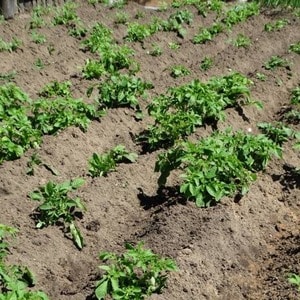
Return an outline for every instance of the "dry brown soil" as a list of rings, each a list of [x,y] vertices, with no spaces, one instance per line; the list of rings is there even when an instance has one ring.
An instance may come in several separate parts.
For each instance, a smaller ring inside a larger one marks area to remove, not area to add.
[[[21,159],[5,162],[0,166],[0,189],[1,213],[0,222],[18,228],[19,232],[16,240],[12,242],[10,262],[28,266],[36,275],[37,281],[36,288],[45,291],[52,300],[76,300],[91,299],[96,281],[99,277],[99,264],[98,253],[105,250],[123,253],[125,241],[134,243],[142,241],[157,254],[174,258],[180,271],[170,273],[167,288],[159,295],[153,295],[149,299],[170,300],[187,299],[191,300],[298,299],[300,293],[286,281],[289,272],[300,272],[299,197],[300,179],[292,173],[293,168],[300,166],[299,153],[292,149],[292,142],[285,143],[283,159],[273,159],[251,187],[249,193],[239,201],[225,197],[217,206],[203,209],[197,208],[193,202],[186,202],[180,196],[176,187],[178,180],[174,174],[168,181],[168,188],[158,194],[157,178],[159,174],[154,172],[155,161],[159,151],[141,154],[141,147],[131,138],[144,130],[151,121],[148,116],[140,122],[135,120],[133,111],[127,108],[109,110],[100,122],[93,121],[85,133],[75,127],[69,128],[54,136],[45,136],[40,149],[28,151]],[[193,7],[187,7],[195,15],[192,24],[186,27],[187,33],[183,40],[171,32],[160,32],[146,39],[144,43],[128,43],[135,51],[135,58],[142,66],[137,76],[153,83],[154,87],[146,101],[141,99],[141,104],[144,109],[154,96],[165,92],[168,87],[182,84],[197,78],[204,81],[215,75],[225,75],[234,70],[248,76],[254,83],[251,89],[251,96],[262,101],[265,108],[261,110],[248,106],[243,109],[244,117],[233,109],[228,109],[226,121],[218,124],[219,130],[231,125],[234,129],[257,131],[257,122],[269,122],[279,120],[280,114],[289,104],[291,90],[300,84],[300,55],[288,52],[289,44],[300,41],[300,19],[289,12],[277,10],[267,10],[217,37],[204,45],[194,45],[191,41],[199,27],[212,24],[216,16],[212,13],[206,18],[199,16]],[[46,17],[48,25],[37,31],[47,36],[46,44],[38,45],[32,42],[29,29],[31,14],[27,11],[0,25],[0,35],[5,41],[16,37],[22,41],[22,47],[13,53],[0,52],[0,69],[2,73],[17,71],[14,82],[34,99],[43,86],[53,80],[72,82],[72,91],[75,96],[86,99],[86,91],[91,82],[82,78],[81,69],[86,59],[97,57],[80,49],[81,41],[69,36],[65,26],[51,26],[51,17]],[[86,243],[82,251],[77,250],[72,241],[65,237],[59,225],[37,230],[34,221],[30,216],[38,204],[27,197],[28,193],[49,181],[61,182],[78,177],[84,177],[86,184],[75,193],[86,203],[87,211],[78,222]],[[124,144],[127,148],[140,154],[136,163],[118,165],[117,170],[106,177],[92,178],[87,175],[87,162],[93,152],[103,153],[118,144]],[[111,9],[101,4],[93,6],[82,0],[76,12],[89,29],[96,21],[110,26],[118,43],[123,43],[127,26],[113,24],[118,8]],[[138,11],[145,14],[141,22],[149,22],[154,17],[166,18],[175,10],[159,11],[145,10],[133,1],[123,8],[133,22]],[[34,176],[26,175],[27,163],[35,151],[44,162],[60,172],[57,177],[41,165],[36,167]],[[291,62],[291,68],[279,68],[273,71],[264,70],[263,65],[273,55],[282,56]],[[289,19],[289,25],[277,32],[265,32],[263,24],[283,18]],[[192,72],[189,76],[175,79],[170,76],[169,66],[182,64]],[[231,42],[240,32],[251,38],[253,44],[247,49],[234,47]],[[200,71],[199,65],[204,56],[211,56],[215,64],[206,72]],[[159,44],[163,52],[161,56],[153,57],[147,53],[153,43]],[[208,126],[197,131],[198,137],[212,133],[212,128]],[[178,42],[181,47],[177,50],[170,50],[169,42]],[[39,57],[46,65],[39,70],[34,64]],[[267,78],[264,82],[256,78],[256,72],[265,74]],[[49,55],[48,46],[54,46],[54,52]],[[299,130],[299,124],[293,127]]]

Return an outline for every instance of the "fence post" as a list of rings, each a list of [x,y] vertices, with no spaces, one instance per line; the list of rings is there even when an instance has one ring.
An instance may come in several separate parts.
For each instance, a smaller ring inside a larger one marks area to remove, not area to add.
[[[15,1],[13,0],[1,0],[1,7],[3,15],[5,19],[10,19],[14,17],[15,9]]]

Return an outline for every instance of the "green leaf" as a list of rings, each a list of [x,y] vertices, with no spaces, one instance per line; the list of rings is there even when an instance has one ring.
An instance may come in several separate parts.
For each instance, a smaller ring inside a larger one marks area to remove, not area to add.
[[[72,221],[70,224],[70,231],[72,236],[75,243],[78,247],[80,249],[82,249],[84,245],[83,237],[82,236],[79,230]]]
[[[35,201],[39,201],[43,199],[43,197],[39,191],[36,191],[29,194],[29,195],[31,199]]]
[[[100,285],[98,285],[95,291],[95,294],[98,300],[101,300],[105,298],[108,292],[108,280],[103,281]]]

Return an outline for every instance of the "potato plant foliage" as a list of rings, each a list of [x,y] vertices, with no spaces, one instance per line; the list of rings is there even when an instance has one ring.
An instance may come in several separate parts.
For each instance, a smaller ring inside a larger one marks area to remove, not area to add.
[[[37,214],[33,216],[37,219],[36,228],[42,228],[51,225],[55,225],[58,221],[62,221],[67,227],[66,229],[71,233],[73,241],[80,250],[84,245],[82,236],[78,228],[74,223],[76,210],[81,212],[86,210],[86,208],[79,197],[73,198],[69,197],[68,193],[78,188],[84,184],[84,179],[78,178],[59,184],[49,182],[44,186],[33,192],[29,195],[32,200],[44,202],[36,208]]]
[[[232,196],[239,192],[242,195],[246,194],[251,183],[256,180],[257,172],[263,170],[266,166],[272,155],[274,155],[280,158],[282,153],[282,148],[264,135],[251,135],[240,132],[234,132],[228,130],[224,132],[216,132],[209,137],[201,139],[198,143],[184,142],[178,144],[166,152],[159,155],[155,167],[155,171],[161,173],[158,182],[160,186],[164,186],[171,171],[175,169],[179,169],[183,170],[182,176],[183,181],[180,187],[180,191],[187,199],[194,200],[197,206],[203,207],[212,205],[219,201],[225,196]]]
[[[40,93],[41,98],[33,101],[19,87],[14,84],[7,84],[0,86],[0,164],[5,160],[12,160],[21,157],[27,149],[34,147],[38,147],[41,143],[43,134],[53,134],[70,126],[76,126],[81,128],[82,130],[86,130],[91,120],[98,119],[104,112],[97,110],[96,105],[86,103],[80,99],[74,99],[71,94],[70,87],[70,82],[58,82],[54,81],[45,86]]]
[[[252,103],[260,106],[259,102],[251,100],[249,87],[252,83],[248,78],[238,73],[233,73],[226,76],[212,78],[206,83],[194,80],[187,84],[169,89],[166,94],[158,95],[148,106],[148,112],[154,118],[155,124],[149,126],[147,131],[140,136],[141,140],[145,140],[151,149],[155,149],[161,146],[171,146],[177,141],[185,138],[189,135],[194,132],[196,127],[203,125],[208,122],[215,122],[225,119],[225,115],[224,110],[229,107],[239,106]]]
[[[31,271],[27,267],[15,265],[8,264],[5,259],[9,252],[9,246],[8,238],[11,236],[15,236],[18,230],[12,227],[8,226],[4,224],[0,224],[0,300],[49,300],[47,296],[44,292],[38,291],[32,291],[29,289],[35,285],[35,279]]]
[[[109,294],[113,299],[134,300],[140,300],[154,293],[158,293],[165,287],[167,278],[168,272],[176,270],[176,264],[172,259],[166,258],[161,258],[150,250],[143,247],[143,243],[139,243],[136,247],[126,243],[126,251],[123,255],[118,255],[114,253],[106,252],[100,253],[99,258],[104,261],[108,261],[110,263],[99,267],[105,272],[102,277],[96,284],[95,295],[98,300],[105,299]]]
[[[110,171],[114,171],[118,163],[131,162],[131,163],[135,162],[137,158],[137,154],[136,153],[132,153],[126,150],[125,146],[121,145],[118,145],[108,152],[101,155],[97,154],[98,153],[93,153],[92,157],[88,160],[89,166],[89,174],[93,177],[102,176],[106,176]]]

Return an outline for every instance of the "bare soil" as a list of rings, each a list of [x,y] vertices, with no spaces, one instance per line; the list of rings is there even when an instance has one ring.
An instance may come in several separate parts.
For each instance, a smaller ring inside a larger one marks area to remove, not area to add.
[[[132,137],[146,129],[151,120],[148,116],[141,121],[135,120],[133,111],[129,108],[111,109],[99,122],[93,121],[86,132],[74,127],[69,128],[54,136],[45,136],[39,150],[28,150],[23,157],[17,160],[4,162],[0,167],[0,193],[1,213],[0,222],[18,228],[19,232],[16,240],[12,242],[10,262],[28,266],[36,275],[37,280],[36,289],[44,290],[52,300],[76,300],[91,299],[96,282],[100,275],[98,253],[105,250],[123,253],[125,241],[135,243],[142,241],[156,253],[173,258],[178,265],[179,271],[170,273],[167,286],[160,295],[152,295],[150,299],[164,300],[177,299],[203,300],[282,299],[300,299],[297,290],[287,282],[287,274],[300,272],[300,196],[299,192],[300,180],[293,172],[293,168],[300,166],[300,154],[292,148],[292,141],[284,145],[283,159],[273,159],[252,185],[248,194],[238,201],[226,197],[216,206],[203,209],[197,208],[193,202],[187,202],[180,196],[177,185],[179,181],[175,174],[169,179],[167,189],[158,192],[157,179],[159,174],[154,172],[154,165],[159,151],[143,153],[141,148]],[[289,45],[300,41],[300,20],[291,11],[265,10],[261,14],[233,27],[232,31],[219,34],[214,40],[203,45],[194,45],[191,40],[200,27],[212,24],[217,15],[211,13],[205,18],[199,15],[194,7],[186,7],[195,15],[192,24],[186,27],[187,32],[184,40],[171,32],[160,32],[148,38],[142,43],[128,43],[135,51],[135,58],[141,66],[137,76],[154,84],[147,100],[140,100],[143,110],[154,96],[165,92],[168,87],[182,84],[197,78],[204,81],[215,75],[226,75],[232,70],[240,72],[254,81],[250,96],[263,102],[265,109],[259,110],[250,106],[244,107],[242,116],[234,109],[228,109],[226,121],[217,125],[219,129],[231,126],[236,129],[257,131],[256,126],[258,122],[278,121],[283,110],[289,107],[290,91],[300,84],[300,55],[288,51]],[[65,26],[52,26],[50,16],[46,26],[37,31],[47,36],[46,44],[38,45],[32,42],[29,27],[31,15],[28,11],[0,25],[0,36],[7,41],[15,36],[22,41],[22,47],[13,53],[0,52],[0,69],[2,73],[17,71],[14,82],[35,100],[43,86],[51,81],[71,81],[73,93],[76,97],[86,99],[86,91],[92,82],[82,78],[81,70],[87,58],[97,57],[80,49],[81,41],[69,36]],[[72,241],[66,237],[58,225],[38,230],[30,216],[38,204],[27,197],[28,193],[49,181],[61,182],[82,176],[87,183],[75,193],[86,203],[87,211],[78,222],[86,243],[82,251],[77,250]],[[108,8],[102,4],[92,5],[80,0],[77,12],[84,25],[90,29],[95,22],[100,22],[112,28],[116,41],[121,44],[126,33],[126,25],[116,25],[114,21],[116,12],[125,11],[133,23],[138,12],[144,12],[144,18],[138,22],[149,22],[153,17],[166,18],[176,10],[171,8],[165,11],[146,10],[132,1],[121,10]],[[140,154],[136,163],[119,165],[116,172],[111,173],[106,177],[92,178],[87,175],[87,162],[93,152],[102,153],[121,143],[131,150]],[[26,175],[27,163],[35,152],[49,165],[60,173],[56,176],[42,166],[36,167],[34,176]],[[290,68],[278,68],[273,71],[264,70],[263,65],[273,55],[282,56],[291,62]],[[285,18],[290,24],[278,31],[265,33],[263,24]],[[169,67],[182,64],[192,71],[190,75],[176,79],[171,77]],[[234,47],[231,42],[240,32],[251,38],[252,44],[247,49]],[[211,56],[215,64],[205,73],[198,68],[204,56]],[[162,48],[162,56],[155,57],[148,54],[154,42]],[[198,128],[196,136],[203,136],[212,133],[212,127]],[[169,42],[178,42],[181,47],[177,50],[170,50]],[[34,64],[39,57],[46,65],[39,70]],[[256,79],[256,72],[266,74],[266,82]],[[54,52],[50,55],[48,46],[54,46]],[[299,125],[292,125],[294,129],[299,130]]]

